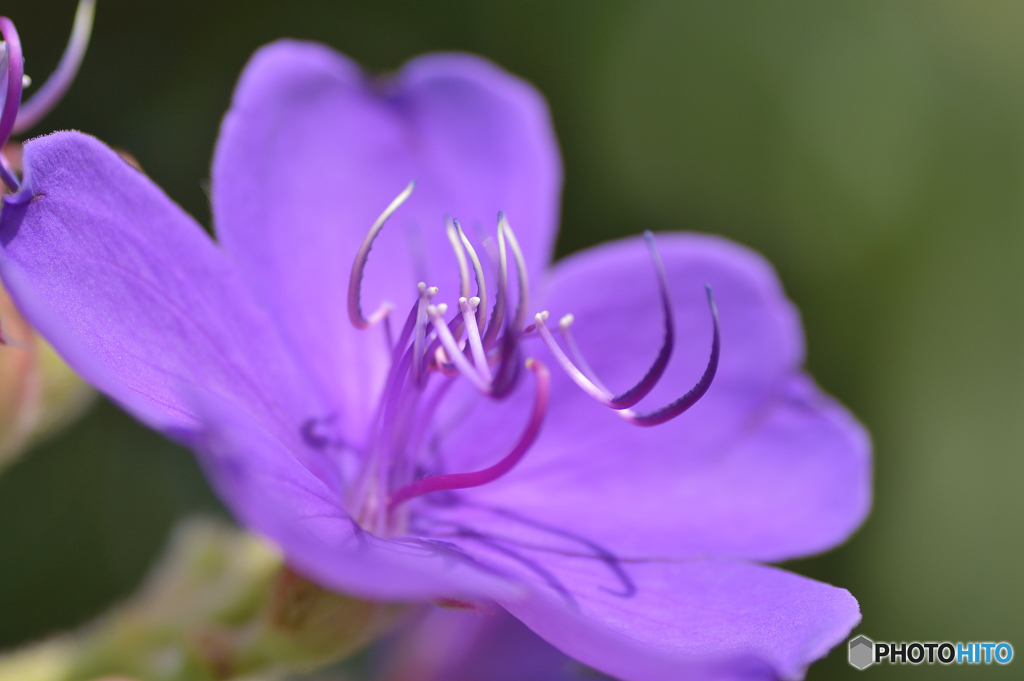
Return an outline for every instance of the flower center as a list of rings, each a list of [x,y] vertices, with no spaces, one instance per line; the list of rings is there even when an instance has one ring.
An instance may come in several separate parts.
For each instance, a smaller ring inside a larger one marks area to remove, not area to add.
[[[449,320],[447,304],[430,304],[438,289],[419,282],[416,298],[397,339],[393,338],[389,317],[396,307],[384,302],[367,318],[362,311],[360,297],[361,284],[370,249],[388,219],[412,193],[415,184],[411,182],[374,223],[355,257],[349,282],[348,311],[352,324],[361,330],[382,323],[390,352],[390,366],[375,414],[360,472],[353,488],[349,510],[362,528],[380,535],[403,534],[408,523],[409,500],[431,493],[481,486],[507,474],[527,453],[540,433],[550,399],[550,374],[545,364],[532,356],[520,363],[520,340],[537,335],[566,373],[583,391],[636,426],[656,426],[677,417],[696,403],[710,386],[717,369],[720,347],[718,315],[709,286],[707,292],[713,323],[712,353],[703,375],[689,393],[653,412],[639,413],[632,409],[659,382],[669,361],[674,343],[673,312],[663,266],[651,232],[644,233],[655,269],[665,323],[663,344],[652,366],[636,385],[617,396],[606,388],[590,368],[571,334],[572,314],[565,315],[557,326],[565,347],[564,351],[547,326],[548,311],[534,315],[534,324],[524,328],[529,302],[529,284],[525,260],[514,232],[503,214],[498,214],[495,300],[489,321],[487,284],[480,258],[457,220],[447,220],[446,232],[459,264],[461,296]],[[504,400],[511,395],[520,378],[522,365],[532,372],[535,386],[532,409],[525,427],[507,455],[489,467],[479,471],[425,475],[425,464],[417,459],[435,411],[457,380],[466,381],[487,399]],[[518,287],[515,310],[509,315],[508,250],[513,255]],[[475,295],[470,296],[470,269],[475,283]]]

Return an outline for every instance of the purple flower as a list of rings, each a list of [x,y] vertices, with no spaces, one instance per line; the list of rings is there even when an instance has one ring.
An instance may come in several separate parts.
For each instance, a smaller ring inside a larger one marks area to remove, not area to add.
[[[414,60],[392,79],[372,80],[346,59],[321,46],[281,41],[259,51],[241,78],[214,154],[212,190],[217,244],[150,182],[95,139],[76,133],[58,133],[27,144],[22,192],[7,200],[0,222],[0,274],[28,317],[80,373],[140,419],[193,447],[215,488],[242,523],[279,544],[292,567],[327,587],[374,599],[499,604],[551,644],[587,665],[624,679],[793,678],[838,643],[859,620],[858,605],[847,592],[763,564],[827,550],[847,538],[870,507],[869,440],[860,426],[801,372],[803,341],[797,313],[762,258],[719,237],[659,234],[654,252],[639,237],[607,244],[550,265],[562,170],[545,104],[532,88],[477,57],[438,54]],[[419,184],[386,225],[374,242],[366,230],[413,177]],[[560,351],[542,310],[575,318]],[[721,311],[720,326],[708,311],[708,284]]]

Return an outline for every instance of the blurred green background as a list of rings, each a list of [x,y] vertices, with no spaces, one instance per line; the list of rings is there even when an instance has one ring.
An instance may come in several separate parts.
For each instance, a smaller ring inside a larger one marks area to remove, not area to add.
[[[35,132],[76,127],[132,152],[150,175],[190,212],[209,225],[205,181],[218,126],[238,73],[254,48],[282,35],[324,41],[374,69],[391,69],[423,51],[457,49],[480,53],[534,83],[549,99],[564,158],[566,178],[559,255],[643,229],[714,231],[750,245],[770,258],[805,317],[811,372],[869,426],[876,444],[876,503],[869,521],[846,545],[822,557],[792,563],[791,568],[850,589],[863,605],[861,632],[877,640],[1010,641],[1024,654],[1024,490],[1024,2],[982,0],[626,2],[539,0],[516,2],[334,0],[275,2],[251,0],[100,0],[93,43],[79,79],[63,104]],[[100,404],[89,416],[0,475],[0,648],[85,622],[134,590],[179,515],[218,508],[188,453],[145,430],[109,404]],[[76,0],[10,0],[0,9],[18,23],[29,72],[40,84],[60,57]],[[1024,661],[1006,667],[873,667],[869,676],[1011,677]],[[810,671],[810,679],[855,678],[841,647]]]

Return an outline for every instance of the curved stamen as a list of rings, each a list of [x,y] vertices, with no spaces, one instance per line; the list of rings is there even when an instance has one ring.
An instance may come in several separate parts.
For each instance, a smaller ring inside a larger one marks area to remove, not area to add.
[[[360,300],[361,286],[364,270],[374,241],[388,219],[410,196],[415,186],[415,181],[412,181],[391,203],[382,213],[375,222],[357,252],[351,271],[348,292],[347,303],[349,318],[352,324],[358,329],[366,329],[382,320],[394,309],[394,305],[385,301],[380,306],[368,319],[363,317]]]
[[[494,344],[504,319],[507,296],[507,269],[506,246],[503,227],[504,213],[499,213],[498,218],[498,279],[495,306],[483,338],[484,347],[489,350]]]
[[[388,504],[389,510],[410,499],[433,492],[476,487],[493,481],[507,473],[519,462],[534,443],[540,431],[548,406],[550,391],[550,375],[546,366],[538,360],[531,358],[526,361],[527,368],[534,372],[536,380],[536,389],[534,405],[530,419],[519,440],[510,453],[493,466],[477,472],[467,473],[444,474],[422,479],[400,488],[391,495]]]
[[[447,354],[450,362],[455,365],[464,376],[477,388],[485,394],[490,394],[490,386],[469,362],[458,345],[456,339],[443,318],[448,306],[442,304],[438,306],[428,306],[427,313],[437,333],[437,338]]]
[[[95,12],[95,0],[80,0],[67,46],[57,67],[47,80],[19,110],[13,129],[13,134],[20,134],[32,128],[46,116],[64,96],[75,78],[85,56],[90,40]]]
[[[499,217],[499,237],[503,231],[507,236],[509,245],[512,250],[517,272],[518,289],[518,299],[512,328],[518,333],[522,331],[525,322],[529,301],[529,290],[527,269],[523,255],[517,240],[511,227],[503,213]]]
[[[545,324],[550,316],[546,310],[535,315],[535,327],[541,338],[560,366],[577,385],[581,389],[591,397],[605,406],[611,407],[611,395],[596,385],[569,359],[558,345]]]
[[[475,314],[480,306],[480,299],[475,297],[467,301],[464,297],[459,299],[460,310],[462,314],[474,363],[482,379],[490,384],[492,380],[490,369],[480,336]]]
[[[639,414],[623,406],[617,406],[612,395],[602,386],[597,385],[575,364],[566,355],[564,351],[560,348],[546,325],[548,312],[538,313],[535,317],[535,326],[542,340],[566,373],[580,388],[594,399],[605,406],[617,410],[621,416],[630,422],[640,426],[652,426],[664,423],[678,416],[691,407],[704,395],[711,384],[717,370],[720,352],[720,331],[718,315],[711,288],[706,286],[707,293],[713,324],[713,335],[711,352],[708,364],[702,376],[694,387],[684,395],[668,405],[652,412]],[[644,385],[653,372],[649,371],[637,386]],[[653,385],[652,383],[641,396],[645,396]],[[634,387],[623,396],[637,389]],[[671,335],[666,339],[671,340]]]
[[[486,323],[487,293],[486,288],[486,284],[481,263],[474,248],[466,236],[458,220],[452,221],[460,239],[468,255],[473,268],[477,289],[477,297],[480,301],[477,311],[477,327],[482,331]]]
[[[622,393],[615,396],[602,384],[583,357],[569,330],[573,320],[573,315],[567,315],[560,320],[559,328],[575,365],[583,376],[590,380],[604,395],[606,406],[618,410],[626,409],[635,405],[650,392],[661,378],[670,360],[674,344],[674,324],[672,307],[664,267],[654,241],[653,233],[646,229],[644,235],[655,269],[664,323],[664,339],[658,354],[650,368],[637,384]]]
[[[593,370],[581,352],[570,329],[574,319],[574,315],[570,313],[563,316],[559,323],[559,330],[564,342],[570,358],[575,366],[596,386],[607,395],[613,394],[603,383]],[[537,325],[535,324],[528,328],[535,330]]]
[[[7,142],[11,135],[17,118],[22,96],[24,65],[22,50],[18,33],[14,23],[7,17],[0,17],[0,33],[5,41],[4,46],[6,89],[2,112],[0,112],[0,149]],[[12,191],[18,189],[19,183],[12,176],[3,178]],[[13,179],[14,185],[10,184]]]
[[[710,286],[707,286],[707,293],[713,320],[713,340],[710,358],[703,375],[694,387],[681,397],[666,406],[648,413],[639,414],[631,410],[619,411],[620,416],[635,425],[646,427],[659,425],[671,420],[682,414],[699,401],[711,386],[717,370],[720,352],[720,329],[717,309]]]
[[[456,224],[454,220],[449,219],[446,223],[446,233],[456,257],[458,265],[460,282],[460,297],[467,298],[470,296],[469,280],[469,270],[465,252],[460,241]]]

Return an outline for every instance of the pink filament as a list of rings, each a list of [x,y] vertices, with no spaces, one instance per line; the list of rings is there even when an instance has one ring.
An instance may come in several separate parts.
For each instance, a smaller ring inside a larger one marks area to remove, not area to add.
[[[519,440],[510,453],[493,466],[477,472],[446,474],[421,479],[396,490],[391,496],[389,502],[389,509],[393,509],[407,500],[433,492],[476,487],[489,483],[506,474],[519,462],[534,443],[540,431],[548,407],[550,390],[550,374],[546,366],[538,360],[531,358],[526,361],[527,368],[534,372],[536,380],[536,393],[534,406],[530,419]]]

